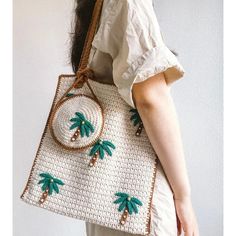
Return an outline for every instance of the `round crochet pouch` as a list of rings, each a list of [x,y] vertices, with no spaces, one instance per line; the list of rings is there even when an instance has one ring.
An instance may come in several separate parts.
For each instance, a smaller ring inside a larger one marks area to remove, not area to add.
[[[103,111],[101,106],[97,100],[92,97],[88,95],[82,94],[77,94],[65,98],[61,101],[59,101],[54,110],[50,120],[50,129],[52,136],[56,142],[65,148],[71,150],[81,150],[91,146],[96,143],[100,136],[102,132],[104,123]]]

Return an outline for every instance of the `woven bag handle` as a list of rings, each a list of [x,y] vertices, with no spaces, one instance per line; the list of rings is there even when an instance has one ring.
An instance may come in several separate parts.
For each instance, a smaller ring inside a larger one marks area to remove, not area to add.
[[[89,57],[93,39],[95,34],[97,25],[99,20],[102,8],[103,2],[103,0],[96,0],[96,2],[93,11],[91,20],[86,37],[79,65],[78,72],[83,70],[86,69],[88,62]]]
[[[87,78],[94,77],[94,73],[91,69],[87,67],[90,53],[92,45],[92,42],[94,38],[101,13],[103,4],[103,0],[96,0],[96,2],[93,11],[91,20],[86,37],[80,61],[76,75],[77,79],[77,83],[75,83],[74,87],[78,87],[78,83],[82,80],[82,83],[85,81],[92,93],[96,100],[98,101],[98,99],[90,85],[87,80]]]
[[[93,90],[87,80],[89,78],[94,77],[94,73],[91,69],[87,67],[93,39],[95,35],[96,30],[102,10],[103,0],[96,0],[93,11],[91,20],[85,40],[84,45],[82,52],[80,61],[77,72],[76,73],[76,79],[74,83],[68,89],[64,94],[60,100],[63,100],[67,95],[73,88],[78,88],[81,86],[80,83],[83,85],[85,81],[90,90],[97,101],[99,102],[99,101]]]

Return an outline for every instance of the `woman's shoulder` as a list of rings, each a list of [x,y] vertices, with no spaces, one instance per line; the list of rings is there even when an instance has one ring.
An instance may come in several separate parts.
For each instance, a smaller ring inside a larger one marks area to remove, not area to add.
[[[151,44],[154,42],[158,42],[161,43],[161,36],[157,19],[152,2],[152,0],[104,0],[100,27],[99,28],[94,40],[93,45],[98,47],[98,46],[104,50],[108,47],[113,47],[111,45],[111,41],[114,41],[115,44],[119,44],[119,42],[125,38],[129,41],[138,40],[143,39],[146,43]]]

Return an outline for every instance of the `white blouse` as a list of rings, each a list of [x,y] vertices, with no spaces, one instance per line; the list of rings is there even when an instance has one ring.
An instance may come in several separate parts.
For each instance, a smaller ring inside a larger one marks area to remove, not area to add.
[[[143,81],[156,74],[164,72],[167,84],[169,84],[183,76],[184,70],[176,57],[167,47],[163,41],[160,29],[151,0],[104,0],[103,7],[98,29],[92,43],[92,48],[89,60],[89,66],[95,69],[95,74],[99,81],[108,83],[115,83],[121,96],[131,107],[135,108],[132,95],[132,88],[133,84]],[[113,82],[111,80],[113,77]]]

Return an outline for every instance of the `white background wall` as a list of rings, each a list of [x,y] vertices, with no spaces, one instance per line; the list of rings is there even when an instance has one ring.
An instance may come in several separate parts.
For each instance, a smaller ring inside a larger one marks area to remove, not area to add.
[[[186,71],[185,78],[173,85],[172,91],[179,117],[185,149],[187,163],[192,189],[193,202],[199,222],[200,231],[202,236],[223,236],[222,227],[222,128],[222,0],[180,0],[176,1],[168,0],[155,0],[155,7],[164,38],[170,49],[176,50],[179,54],[179,58]],[[73,7],[73,0],[40,0],[36,1],[28,0],[14,0],[14,168],[14,236],[85,236],[85,230],[83,222],[54,214],[38,208],[27,205],[19,198],[25,185],[42,133],[55,91],[58,75],[62,73],[71,73],[68,54],[70,26]]]

